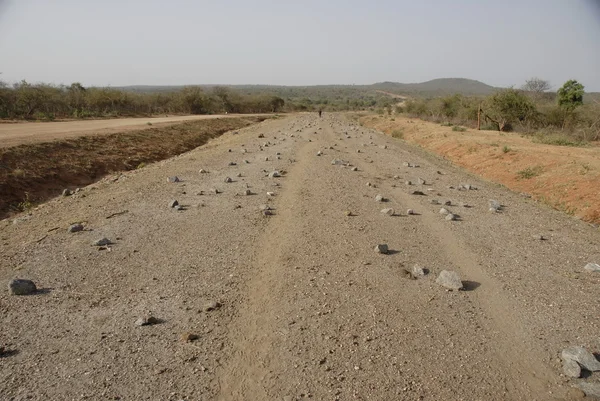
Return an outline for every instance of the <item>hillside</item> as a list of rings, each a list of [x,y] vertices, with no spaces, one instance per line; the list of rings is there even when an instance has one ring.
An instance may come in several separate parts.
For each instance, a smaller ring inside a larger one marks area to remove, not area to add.
[[[492,93],[496,88],[476,80],[461,78],[442,78],[420,83],[411,83],[407,84],[392,82],[387,82],[377,83],[371,86],[379,90],[383,90],[396,93],[425,94],[430,95],[453,94],[458,93],[468,95],[486,95]]]

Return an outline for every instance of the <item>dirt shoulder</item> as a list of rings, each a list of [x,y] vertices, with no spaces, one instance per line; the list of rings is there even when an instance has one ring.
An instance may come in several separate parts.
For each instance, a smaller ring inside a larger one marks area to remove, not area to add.
[[[234,118],[204,119],[159,127],[154,127],[140,130],[82,136],[75,138],[41,143],[27,144],[0,149],[0,219],[13,212],[27,209],[35,204],[57,195],[67,188],[72,190],[93,183],[109,173],[130,170],[189,151],[228,131],[242,128],[265,119],[262,117],[249,117]]]
[[[72,138],[90,135],[107,134],[145,129],[151,126],[155,128],[163,127],[187,121],[240,117],[252,117],[260,115],[241,115],[231,114],[229,115],[199,115],[156,117],[130,118],[95,120],[67,121],[63,122],[23,122],[0,124],[0,148],[27,144],[45,142],[53,140]]]
[[[452,128],[424,121],[396,116],[392,122],[389,117],[373,116],[361,117],[361,124],[391,134],[395,132],[408,142],[440,155],[458,165],[486,179],[503,185],[515,191],[530,194],[533,198],[554,208],[576,216],[588,222],[600,223],[600,147],[566,147],[534,143],[529,139],[513,133],[501,133],[493,131],[478,131],[470,129],[464,132],[455,132]]]

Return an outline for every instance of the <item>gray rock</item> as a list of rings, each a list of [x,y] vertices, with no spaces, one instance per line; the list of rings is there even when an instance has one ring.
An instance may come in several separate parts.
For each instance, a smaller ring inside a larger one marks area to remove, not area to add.
[[[259,206],[259,209],[264,211],[265,210],[272,210],[272,208],[268,205],[264,204]]]
[[[72,195],[73,192],[69,189],[64,189],[62,193],[62,196],[66,197]]]
[[[230,177],[226,177],[224,180],[225,183],[230,183],[234,181],[230,178]]]
[[[581,365],[585,369],[592,372],[600,371],[600,363],[591,352],[580,346],[572,346],[563,350],[561,354],[563,361],[567,360],[571,360],[575,361]]]
[[[456,219],[456,215],[455,215],[451,213],[449,213],[449,214],[445,216],[445,220],[450,221],[455,221]]]
[[[321,150],[320,152],[319,150],[316,155],[319,156],[323,155],[322,154]]]
[[[36,292],[37,290],[35,283],[33,281],[25,279],[14,279],[9,281],[8,286],[9,293],[12,295],[28,295]]]
[[[447,210],[448,209],[442,208],[439,211],[439,213],[443,215],[447,215],[451,213]]]
[[[426,194],[421,191],[412,191],[411,193],[412,195],[416,195],[425,196],[425,195]]]
[[[575,361],[571,359],[566,359],[564,360],[563,361],[563,372],[566,376],[575,378],[579,378],[581,375],[581,368],[579,364]]]
[[[406,167],[411,167],[411,164],[407,162],[403,162],[403,166]]]
[[[405,185],[409,186],[413,184],[412,183],[411,181],[405,181]]]
[[[199,172],[200,173],[208,173],[208,171],[204,169],[200,169]]]
[[[179,205],[179,202],[177,200],[173,200],[169,202],[169,206],[170,208],[174,208]]]
[[[543,235],[535,234],[531,237],[536,240],[543,241],[547,239],[543,236]]]
[[[212,311],[217,309],[221,307],[221,304],[218,302],[213,300],[208,302],[204,305],[203,310],[209,312],[207,311]]]
[[[436,278],[436,283],[448,289],[453,290],[459,290],[463,288],[463,285],[460,276],[455,272],[451,271],[443,270],[439,275],[437,279]]]
[[[432,199],[430,202],[432,204],[436,205],[440,205],[441,203],[440,201],[436,199]]]
[[[106,246],[112,244],[112,241],[105,237],[93,242],[92,246]]]
[[[381,254],[385,254],[389,253],[389,249],[387,244],[379,244],[375,247],[375,251]]]
[[[448,200],[444,202],[444,205],[448,206],[452,206],[452,201]]]
[[[145,316],[137,319],[135,323],[136,326],[145,326],[152,325],[160,323],[160,320],[152,316]]]
[[[252,195],[253,194],[251,190],[250,189],[246,189],[245,191],[245,195],[248,196]]]
[[[425,276],[426,274],[426,273],[425,269],[418,265],[414,265],[411,270],[411,273],[414,278],[420,278]]]
[[[386,208],[381,210],[381,213],[391,216],[393,216],[395,214],[394,209],[390,208]]]
[[[595,397],[600,397],[600,383],[585,382],[583,381],[576,385],[584,392],[586,396]]]
[[[375,200],[378,202],[384,202],[385,200],[385,199],[381,194],[377,194],[379,195],[376,195]]]
[[[501,205],[498,201],[494,200],[489,200],[488,204],[490,209],[495,209],[493,210],[497,211],[501,210],[502,206]]]
[[[349,163],[346,161],[339,159],[335,159],[330,163],[333,165],[338,165],[347,166]]]
[[[176,176],[169,176],[171,177],[167,177],[167,182],[174,183],[180,182],[180,179]]]
[[[279,171],[274,171],[268,174],[270,175],[267,175],[271,178],[276,178],[281,177],[281,175]]]
[[[414,215],[415,213],[413,209],[408,209],[407,211],[407,215]]]
[[[358,168],[357,167],[353,167],[352,166],[351,171],[355,171],[353,172],[358,171]]]
[[[421,178],[417,178],[417,184],[420,185],[425,185],[426,181],[425,180]]]
[[[595,272],[600,273],[600,265],[598,264],[593,263],[589,263],[583,268],[587,271],[591,272]]]
[[[74,224],[70,226],[69,225],[68,232],[70,233],[74,233],[79,232],[84,230],[84,226],[81,224]]]

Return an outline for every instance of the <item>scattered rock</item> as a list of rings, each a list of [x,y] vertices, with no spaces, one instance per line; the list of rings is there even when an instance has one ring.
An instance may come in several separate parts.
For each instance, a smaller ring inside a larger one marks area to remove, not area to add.
[[[564,361],[568,360],[572,360],[578,363],[585,369],[592,372],[600,371],[600,363],[591,352],[580,346],[573,346],[567,348],[562,351],[561,356]]]
[[[381,213],[385,214],[389,216],[394,216],[395,212],[393,208],[386,208],[381,210]]]
[[[218,194],[221,192],[218,189],[212,188],[207,191],[214,194]]]
[[[444,202],[444,205],[447,206],[452,206],[452,201],[448,200]]]
[[[203,310],[206,312],[213,311],[221,307],[221,305],[219,302],[215,301],[209,301],[204,305]]]
[[[169,206],[170,208],[174,208],[178,206],[179,204],[180,203],[176,200],[171,200],[173,201],[169,202]]]
[[[79,232],[84,230],[84,226],[81,224],[74,224],[70,226],[69,225],[68,232],[70,233],[74,233]]]
[[[340,165],[347,166],[349,163],[340,159],[335,159],[330,163],[333,165]]]
[[[583,268],[587,271],[591,272],[595,272],[600,273],[600,265],[598,264],[593,263],[589,263]]]
[[[531,237],[536,240],[543,241],[547,239],[543,236],[543,235],[535,234]]]
[[[411,194],[414,195],[418,195],[423,196],[426,194],[421,191],[412,191]]]
[[[245,165],[246,164],[247,164],[251,163],[247,160],[244,160]]]
[[[408,181],[410,180],[406,181],[405,180],[405,185],[409,186],[412,185],[412,181]]]
[[[234,181],[230,178],[230,177],[226,177],[224,180],[225,183],[230,183]]]
[[[357,167],[353,167],[352,166],[351,171],[356,172],[354,171],[358,171],[358,168]]]
[[[323,155],[322,154],[321,150],[320,152],[319,150],[316,155],[319,156]]]
[[[455,215],[451,213],[450,213],[445,216],[445,220],[450,221],[455,221],[457,219],[456,215]]]
[[[405,167],[411,167],[411,164],[407,162],[404,162],[403,165]]]
[[[426,274],[426,270],[422,267],[418,265],[414,265],[411,270],[411,275],[415,278],[420,278],[425,276]]]
[[[208,173],[208,171],[204,169],[200,169],[199,172],[200,173],[204,173],[202,174],[207,173]]]
[[[459,290],[463,288],[463,285],[460,276],[455,272],[451,271],[443,270],[439,275],[437,279],[436,278],[436,283],[450,290]]]
[[[33,281],[25,279],[13,279],[9,281],[8,286],[9,293],[12,295],[28,295],[36,292],[37,290],[35,283]]]
[[[581,375],[581,368],[579,364],[575,361],[571,359],[563,359],[563,372],[566,376],[575,378],[579,378]]]
[[[112,243],[112,241],[105,237],[96,241],[91,245],[96,246],[104,246],[111,245]]]
[[[432,199],[430,202],[432,204],[436,205],[440,205],[441,203],[440,201],[436,199]]]
[[[272,197],[276,195],[275,192],[267,192],[267,194],[266,192],[267,196],[271,196]]]
[[[237,163],[232,161],[231,163],[230,161],[228,165],[231,166],[236,166],[237,164]]]
[[[264,138],[265,137],[264,134],[260,134],[259,133],[258,138]]]
[[[184,333],[181,336],[182,341],[187,342],[192,342],[200,338],[199,337],[197,334],[196,334],[188,332]]]
[[[439,210],[439,214],[446,215],[450,214],[449,210],[445,209],[447,208],[442,208]]]
[[[271,178],[274,178],[281,177],[281,175],[279,171],[274,171],[268,174],[270,175],[267,175]]]
[[[353,216],[353,213],[350,211],[346,210],[344,213],[345,215],[351,217],[349,216]]]
[[[251,190],[250,189],[246,189],[244,193],[246,196],[249,196],[253,194]]]
[[[389,253],[389,249],[387,244],[379,244],[375,247],[375,251],[381,254],[387,254]]]
[[[420,185],[425,185],[426,181],[425,180],[421,178],[417,178],[417,184]]]
[[[160,323],[160,320],[150,315],[138,318],[135,323],[136,326],[145,326],[152,325]]]
[[[595,397],[600,397],[600,383],[585,382],[583,381],[578,384],[579,388],[584,392],[586,396]]]
[[[180,182],[181,180],[176,176],[169,176],[171,177],[167,177],[167,182],[174,183]]]
[[[490,210],[492,209],[495,211],[500,211],[502,207],[501,205],[498,201],[494,200],[489,200],[489,202],[488,202]]]
[[[376,195],[375,200],[378,202],[384,202],[386,200],[381,194],[377,194],[379,195]]]
[[[408,209],[407,211],[407,215],[414,215],[415,213],[413,209]]]
[[[566,397],[565,399],[570,401],[583,399],[586,397],[586,393],[580,389],[572,387],[568,389],[565,395]]]
[[[263,210],[262,213],[265,216],[272,216],[274,213],[270,210]]]
[[[69,189],[64,189],[62,193],[62,196],[66,197],[71,195],[74,193]]]

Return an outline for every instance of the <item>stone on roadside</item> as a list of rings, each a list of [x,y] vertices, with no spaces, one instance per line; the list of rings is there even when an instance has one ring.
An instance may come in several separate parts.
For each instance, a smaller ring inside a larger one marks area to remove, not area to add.
[[[446,215],[448,215],[450,213],[449,210],[446,209],[446,208],[442,208],[439,210],[439,214]]]
[[[160,320],[150,315],[138,318],[135,323],[136,326],[145,326],[152,325],[160,323]]]
[[[566,376],[574,378],[579,378],[581,375],[581,368],[579,364],[575,361],[571,359],[563,359],[563,372]]]
[[[600,371],[600,361],[597,360],[594,355],[583,347],[579,346],[571,346],[563,350],[561,354],[563,361],[568,360],[572,360],[578,363],[585,369],[591,372]]]
[[[79,232],[84,230],[84,226],[81,224],[74,224],[69,226],[68,231],[70,233],[74,233]]]
[[[381,254],[387,254],[389,253],[389,249],[387,244],[379,244],[375,247],[375,251]]]
[[[321,150],[320,152],[319,150],[316,155],[319,156],[323,155],[322,154]]]
[[[176,183],[182,181],[176,176],[169,176],[171,177],[167,177],[167,182],[172,183]]]
[[[414,265],[411,270],[411,275],[415,278],[420,278],[425,276],[426,274],[425,269],[422,267],[418,265]]]
[[[272,171],[269,175],[268,174],[269,178],[276,178],[281,177],[281,173],[278,171]]]
[[[384,208],[386,209],[382,209],[381,212],[383,214],[385,214],[389,216],[394,216],[395,212],[393,208]]]
[[[425,180],[421,178],[417,178],[417,184],[420,185],[425,185],[426,181]]]
[[[203,310],[207,312],[215,310],[221,307],[221,305],[219,302],[215,301],[209,301],[203,306]]]
[[[412,182],[408,180],[409,181],[405,181],[405,185],[409,186],[412,185]]]
[[[92,243],[94,244],[91,245],[96,246],[104,246],[111,245],[112,243],[112,241],[105,237],[100,239],[99,239]]]
[[[358,171],[358,168],[357,167],[353,167],[352,166],[351,171],[356,172],[354,171]]]
[[[436,283],[450,290],[459,290],[463,288],[463,285],[460,277],[457,273],[453,271],[443,270],[439,275],[437,279],[436,278]]]
[[[379,195],[376,195],[375,200],[378,202],[384,202],[385,200],[385,199],[381,194],[377,194]]]
[[[224,180],[225,183],[230,183],[234,181],[230,178],[230,177],[226,177]]]
[[[600,273],[600,265],[595,263],[588,263],[584,268],[586,271]]]
[[[455,215],[451,213],[450,213],[445,216],[445,220],[450,221],[455,221],[456,219],[456,215]]]
[[[501,210],[502,206],[501,205],[498,201],[494,200],[489,200],[488,204],[490,209],[495,209],[493,210],[497,211]]]
[[[9,293],[12,295],[28,295],[36,292],[37,290],[35,283],[33,281],[25,279],[13,279],[9,281],[8,286]]]
[[[169,206],[170,208],[174,208],[178,206],[179,204],[180,203],[176,200],[171,200],[173,201],[169,202]]]

